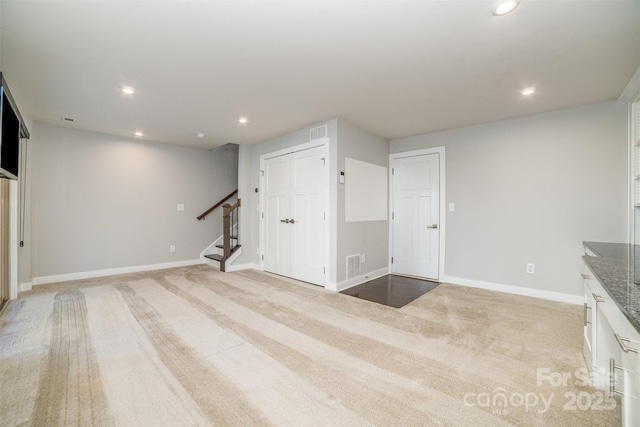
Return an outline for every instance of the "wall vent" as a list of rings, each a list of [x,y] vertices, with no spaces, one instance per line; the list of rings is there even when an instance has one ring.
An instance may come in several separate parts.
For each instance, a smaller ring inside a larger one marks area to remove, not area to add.
[[[347,280],[361,276],[361,254],[355,254],[347,256],[346,261]]]
[[[326,124],[313,128],[310,129],[310,139],[311,141],[316,139],[328,137],[328,127]]]

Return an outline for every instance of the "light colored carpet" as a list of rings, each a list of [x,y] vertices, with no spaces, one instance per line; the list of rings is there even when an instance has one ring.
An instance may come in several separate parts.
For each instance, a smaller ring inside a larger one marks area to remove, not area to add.
[[[205,265],[42,286],[11,303],[0,319],[0,424],[4,425],[115,425],[119,426],[252,425],[450,425],[471,426],[536,425],[579,426],[620,424],[620,409],[597,408],[598,390],[581,384],[575,370],[583,369],[581,307],[444,284],[399,310],[257,271],[222,273]],[[552,376],[569,373],[567,384],[554,385],[537,374],[539,369]],[[579,405],[571,406],[571,398],[583,394]]]

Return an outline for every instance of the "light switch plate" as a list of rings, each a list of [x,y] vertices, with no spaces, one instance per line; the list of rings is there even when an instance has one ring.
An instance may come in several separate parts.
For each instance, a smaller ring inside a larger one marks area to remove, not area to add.
[[[185,209],[185,205],[183,204],[177,204],[177,211],[184,211]]]
[[[455,203],[450,203],[449,202],[448,209],[450,212],[454,212],[455,210]]]

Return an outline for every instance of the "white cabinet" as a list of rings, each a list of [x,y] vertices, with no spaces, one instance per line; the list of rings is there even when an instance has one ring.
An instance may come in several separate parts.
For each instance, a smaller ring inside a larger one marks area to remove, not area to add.
[[[624,394],[623,398],[625,403],[623,406],[623,420],[629,420],[624,423],[627,425],[640,425],[640,354],[632,352],[623,352],[621,356],[621,365],[624,370],[625,377],[624,382]],[[640,348],[640,342],[633,343],[635,349]]]
[[[584,312],[584,354],[587,365],[591,371],[594,386],[608,392],[611,396],[616,395],[620,396],[622,403],[623,426],[640,426],[640,333],[635,329],[591,271],[586,267],[583,275],[585,299]]]
[[[585,280],[584,289],[584,306],[583,310],[584,338],[584,354],[586,363],[590,370],[595,366],[594,364],[598,355],[595,354],[597,338],[595,334],[596,329],[592,326],[596,323],[596,304],[590,289],[586,282],[588,277],[589,276],[583,275],[583,279]]]
[[[592,373],[595,386],[606,391],[608,383],[608,379],[607,375],[609,367],[609,361],[612,355],[610,348],[611,341],[613,337],[607,324],[603,323],[602,318],[602,304],[606,302],[608,295],[600,283],[595,279],[595,275],[586,266],[582,275],[584,283],[585,302],[584,311],[584,329],[585,341],[584,350],[585,360]]]
[[[611,354],[609,372],[610,378],[614,379],[610,384],[610,392],[621,395],[623,403],[622,409],[624,425],[635,426],[640,425],[640,335],[619,310],[609,305],[604,307],[603,321],[610,327],[610,335],[613,335],[613,342],[608,343]]]

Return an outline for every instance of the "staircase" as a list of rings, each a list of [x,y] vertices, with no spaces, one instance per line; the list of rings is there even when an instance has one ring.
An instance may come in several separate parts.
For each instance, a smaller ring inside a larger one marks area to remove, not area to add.
[[[223,212],[223,235],[218,238],[213,244],[203,251],[202,258],[206,263],[218,268],[222,271],[226,271],[228,265],[241,254],[241,246],[239,243],[239,226],[238,222],[239,210],[242,201],[239,199],[232,205],[224,202],[237,193],[237,189],[211,208],[201,215],[196,218],[201,221],[210,213],[214,211],[217,207],[222,206]]]
[[[219,267],[221,262],[224,258],[224,244],[213,244],[209,249],[214,251],[214,252],[203,255],[206,259],[214,261],[219,264],[209,264],[214,266]],[[241,249],[241,245],[237,244],[238,239],[238,235],[232,235],[231,238],[233,244],[228,258],[235,258],[234,254]],[[222,241],[224,236],[219,236],[221,237],[215,241]]]

